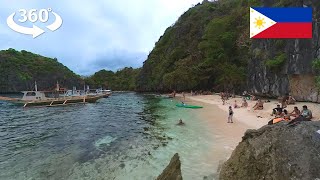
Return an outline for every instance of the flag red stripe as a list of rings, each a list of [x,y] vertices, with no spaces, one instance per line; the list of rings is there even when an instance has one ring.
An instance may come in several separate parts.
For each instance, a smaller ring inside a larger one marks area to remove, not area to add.
[[[254,38],[312,38],[312,23],[276,23],[276,24],[263,31],[255,36],[251,37]]]

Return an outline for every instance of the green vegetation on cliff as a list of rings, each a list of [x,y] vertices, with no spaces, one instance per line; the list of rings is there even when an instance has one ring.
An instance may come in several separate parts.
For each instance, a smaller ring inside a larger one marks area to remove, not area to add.
[[[226,89],[239,89],[245,85],[246,81],[246,73],[250,43],[249,38],[249,6],[259,5],[259,1],[230,0],[212,2],[206,1],[193,7],[183,14],[175,24],[167,29],[164,34],[159,40],[145,62],[137,80],[137,88],[141,91],[165,91],[170,90],[211,89],[213,88],[217,90]]]
[[[20,52],[13,49],[9,49],[0,51],[0,92],[16,92],[24,90],[29,90],[33,89],[34,82],[37,81],[39,89],[43,90],[47,90],[52,89],[55,85],[57,81],[64,86],[78,86],[81,82],[81,78],[59,62],[56,58],[52,59],[28,52],[23,50]]]
[[[90,87],[95,88],[102,88],[116,90],[120,91],[123,90],[128,91],[132,91],[136,90],[136,83],[135,85],[136,78],[140,70],[141,69],[135,69],[126,67],[114,73],[115,72],[104,70],[102,70],[87,78],[86,79],[86,84],[90,85]]]
[[[53,90],[58,81],[62,87],[65,87],[70,89],[74,86],[81,90],[84,84],[90,85],[90,88],[108,88],[114,90],[128,90],[132,91],[136,89],[136,78],[140,70],[141,69],[125,68],[116,72],[102,70],[87,78],[82,78],[70,70],[56,59],[41,56],[24,50],[18,51],[11,49],[0,51],[0,93],[15,92],[26,90],[33,90],[35,81],[37,82],[39,90]]]

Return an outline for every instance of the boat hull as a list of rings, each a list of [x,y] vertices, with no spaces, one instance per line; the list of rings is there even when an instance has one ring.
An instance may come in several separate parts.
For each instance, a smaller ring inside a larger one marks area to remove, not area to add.
[[[30,101],[32,102],[24,101],[12,101],[13,103],[22,105],[25,107],[32,107],[45,106],[50,107],[59,106],[63,106],[75,104],[76,104],[95,103],[98,100],[105,97],[101,95],[97,96],[99,95],[95,96],[88,96],[80,97],[62,98],[52,99],[48,100],[38,101]]]

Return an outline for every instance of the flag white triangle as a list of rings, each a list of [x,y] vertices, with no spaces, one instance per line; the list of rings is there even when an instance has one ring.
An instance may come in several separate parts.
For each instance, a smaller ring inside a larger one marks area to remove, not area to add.
[[[273,20],[264,15],[257,11],[252,8],[250,8],[250,38],[251,38],[265,30],[272,26],[276,24],[277,23]]]

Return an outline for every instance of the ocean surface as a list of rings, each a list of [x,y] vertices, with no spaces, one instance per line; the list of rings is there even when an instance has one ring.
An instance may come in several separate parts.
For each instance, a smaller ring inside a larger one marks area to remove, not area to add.
[[[197,110],[180,108],[174,106],[179,102],[151,95],[145,95],[133,93],[115,93],[108,98],[99,100],[96,104],[83,104],[61,107],[25,108],[1,101],[0,102],[0,180],[8,180],[72,179],[93,179],[146,180],[155,179],[165,168],[174,154],[178,152],[182,162],[182,172],[184,179],[197,180],[216,172],[213,163],[207,161],[214,143],[212,133],[197,115]],[[181,117],[186,122],[186,126],[177,126],[176,124]]]

